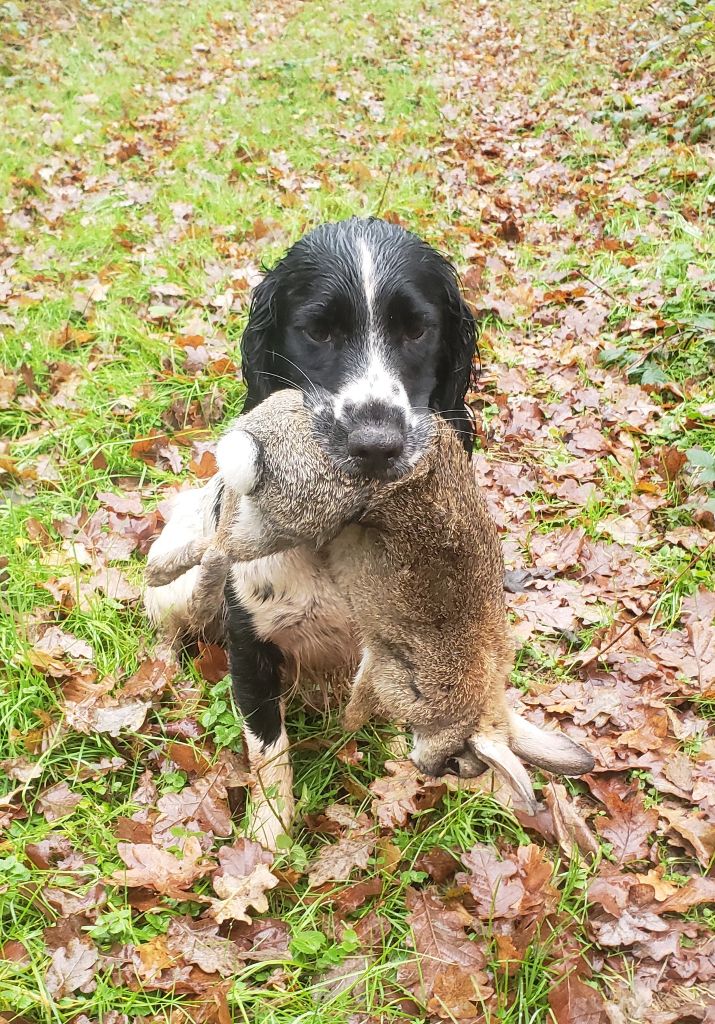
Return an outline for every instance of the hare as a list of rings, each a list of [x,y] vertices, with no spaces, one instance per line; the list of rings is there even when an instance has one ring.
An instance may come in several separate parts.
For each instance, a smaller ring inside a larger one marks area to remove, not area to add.
[[[457,435],[433,414],[423,416],[421,453],[406,475],[394,480],[367,480],[340,472],[322,445],[320,400],[291,390],[273,395],[234,424],[221,439],[216,452],[223,498],[216,530],[150,553],[146,576],[151,588],[174,585],[185,572],[195,573],[189,597],[182,606],[186,627],[196,631],[220,618],[226,582],[241,564],[293,548],[310,551],[323,584],[335,590],[345,612],[341,628],[353,641],[345,649],[346,663],[359,653],[359,663],[343,722],[353,731],[375,714],[408,724],[413,734],[412,760],[423,774],[473,776],[491,766],[504,775],[530,808],[535,806],[534,791],[522,762],[573,776],[592,770],[593,757],[566,735],[536,728],[508,707],[504,689],[514,660],[503,595],[503,563],[498,535]],[[261,733],[260,714],[247,717],[249,752],[260,762],[273,741]],[[264,810],[262,837],[274,842],[281,829]],[[282,801],[290,807],[291,797],[283,784]]]

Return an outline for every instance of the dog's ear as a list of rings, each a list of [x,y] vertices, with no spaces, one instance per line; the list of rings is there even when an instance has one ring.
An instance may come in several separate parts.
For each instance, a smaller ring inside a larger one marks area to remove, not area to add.
[[[274,362],[273,351],[279,340],[278,336],[280,329],[278,314],[279,286],[276,271],[270,271],[255,289],[252,296],[248,322],[241,340],[242,375],[247,388],[244,411],[249,411],[283,385],[272,376]]]
[[[442,349],[437,374],[437,383],[430,399],[430,407],[442,413],[444,418],[452,424],[461,436],[466,450],[471,454],[474,438],[474,432],[471,419],[464,409],[465,397],[469,387],[473,359],[476,351],[476,325],[474,316],[461,294],[455,269],[445,260],[443,279],[443,324]]]

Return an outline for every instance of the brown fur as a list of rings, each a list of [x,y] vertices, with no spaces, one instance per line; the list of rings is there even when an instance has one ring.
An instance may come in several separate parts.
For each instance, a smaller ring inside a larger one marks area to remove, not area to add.
[[[393,482],[366,483],[340,473],[326,455],[313,428],[313,417],[297,391],[277,393],[239,420],[219,445],[219,467],[227,465],[226,482],[243,479],[243,490],[225,489],[220,523],[215,538],[182,548],[154,561],[152,582],[167,580],[200,560],[202,566],[191,601],[195,620],[214,617],[231,562],[253,559],[298,545],[312,544],[324,551],[326,567],[348,600],[363,656],[345,716],[346,727],[356,729],[375,713],[409,724],[415,736],[414,760],[423,771],[438,775],[449,769],[464,775],[478,774],[487,763],[502,770],[527,800],[534,799],[529,782],[515,755],[549,768],[577,775],[592,768],[591,756],[563,735],[539,731],[507,709],[504,689],[514,659],[503,597],[503,562],[498,535],[457,435],[434,416],[425,422],[429,437],[426,452],[407,476]],[[232,444],[245,460],[230,469]]]

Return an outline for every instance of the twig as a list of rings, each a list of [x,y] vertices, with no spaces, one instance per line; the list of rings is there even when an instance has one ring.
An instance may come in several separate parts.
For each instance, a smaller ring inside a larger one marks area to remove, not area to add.
[[[662,598],[706,553],[715,543],[715,536],[702,550],[697,553],[684,568],[664,589],[661,594],[657,594],[649,603],[646,608],[621,630],[611,641],[583,663],[579,663],[578,659],[574,659],[568,667],[582,669],[600,659],[604,653],[611,649],[649,613],[658,600]]]
[[[397,164],[399,157],[396,156],[391,166],[386,179],[374,217],[379,217],[381,213],[386,195],[392,176]]]
[[[591,278],[578,268],[575,272],[582,278],[598,289],[610,298],[614,303],[618,303],[620,300],[615,297],[610,291]]]

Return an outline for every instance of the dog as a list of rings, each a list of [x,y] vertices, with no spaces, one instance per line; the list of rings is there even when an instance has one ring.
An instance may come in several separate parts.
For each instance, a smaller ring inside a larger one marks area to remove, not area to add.
[[[241,345],[243,377],[247,388],[245,412],[281,388],[291,387],[321,398],[323,438],[332,461],[345,473],[375,480],[399,479],[422,453],[421,415],[432,409],[457,432],[466,451],[472,451],[472,425],[464,403],[476,347],[476,322],[460,292],[455,270],[441,254],[407,230],[376,218],[352,219],[319,227],[297,242],[266,276],[254,292]],[[255,771],[262,765],[268,786],[271,774],[283,791],[290,769],[281,698],[289,662],[304,671],[328,675],[356,669],[360,658],[344,597],[327,576],[321,553],[301,546],[236,566],[227,581],[224,608],[208,638],[226,642],[235,701],[245,721],[248,758]],[[213,533],[220,518],[224,484],[220,473],[204,488],[179,493],[165,528],[152,549],[156,556]],[[185,643],[183,612],[200,576],[197,566],[170,584],[147,589],[144,602],[153,621]]]
[[[420,455],[399,478],[378,481],[337,469],[323,421],[327,399],[318,392],[307,397],[288,390],[270,396],[229,428],[218,444],[217,461],[225,487],[217,532],[158,556],[152,549],[147,569],[148,583],[166,585],[195,565],[201,565],[191,600],[185,609],[184,630],[202,630],[220,614],[227,579],[244,563],[306,545],[324,558],[325,578],[335,585],[351,615],[345,627],[358,641],[361,659],[343,721],[352,732],[376,715],[409,723],[414,739],[412,759],[423,774],[475,776],[490,765],[504,775],[534,814],[537,806],[530,781],[519,757],[550,770],[574,775],[593,769],[593,757],[566,736],[538,729],[506,706],[505,685],[514,660],[503,593],[503,560],[497,531],[455,432],[434,414],[420,413]],[[253,808],[252,833],[273,849],[292,818],[292,786],[287,772],[271,794],[258,765],[259,792]]]

